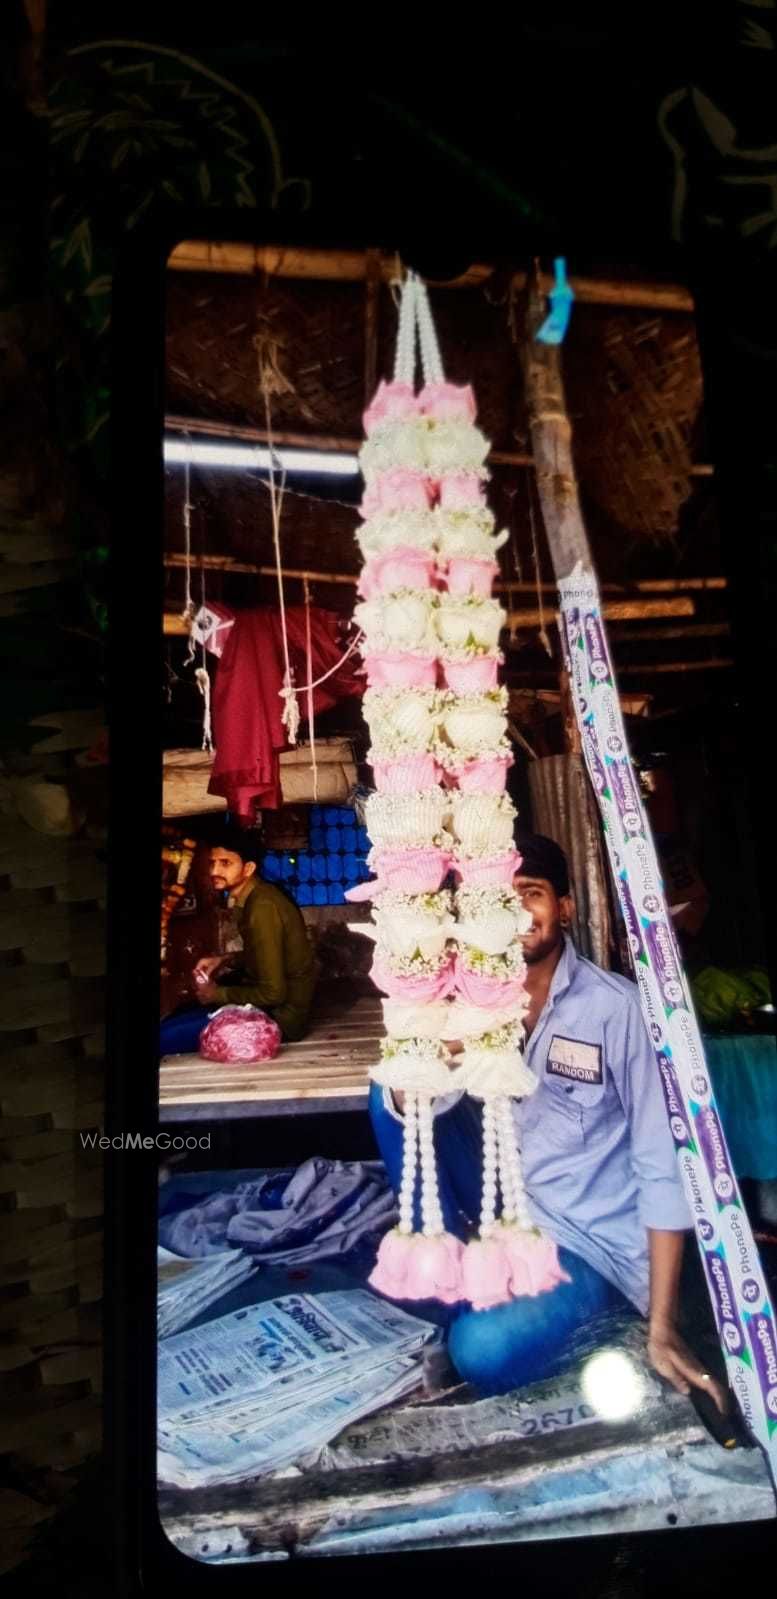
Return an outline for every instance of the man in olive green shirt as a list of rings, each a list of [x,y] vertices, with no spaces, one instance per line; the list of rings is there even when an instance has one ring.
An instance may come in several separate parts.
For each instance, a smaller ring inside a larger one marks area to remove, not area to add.
[[[230,905],[235,909],[243,946],[240,978],[225,984],[218,983],[219,968],[225,965],[225,956],[205,957],[195,967],[198,1001],[209,1009],[229,1004],[250,1004],[267,1013],[279,1026],[285,1042],[304,1037],[315,985],[314,961],[303,919],[296,905],[281,890],[255,876],[257,864],[252,845],[239,833],[226,833],[211,848],[209,865],[211,884],[219,893],[228,892]]]

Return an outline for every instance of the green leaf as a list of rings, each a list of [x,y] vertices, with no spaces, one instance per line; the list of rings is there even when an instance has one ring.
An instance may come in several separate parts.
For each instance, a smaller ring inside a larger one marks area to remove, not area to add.
[[[205,201],[210,197],[212,185],[209,171],[207,166],[204,162],[200,162],[198,169],[198,179],[200,192]]]
[[[88,297],[109,294],[112,287],[112,277],[109,275],[103,275],[93,280],[89,285],[84,292]]]

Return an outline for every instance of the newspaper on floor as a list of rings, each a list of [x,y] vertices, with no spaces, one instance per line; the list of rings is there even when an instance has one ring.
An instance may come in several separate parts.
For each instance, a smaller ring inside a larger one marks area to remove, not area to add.
[[[184,1487],[205,1485],[261,1475],[315,1455],[348,1424],[412,1391],[422,1381],[420,1350],[437,1329],[360,1289],[315,1295],[290,1295],[251,1307],[160,1343],[158,1389],[159,1423],[158,1475],[162,1481]]]
[[[159,1338],[170,1336],[185,1328],[205,1310],[210,1308],[259,1269],[252,1257],[235,1248],[201,1259],[192,1259],[178,1256],[159,1246],[157,1253],[157,1333]]]

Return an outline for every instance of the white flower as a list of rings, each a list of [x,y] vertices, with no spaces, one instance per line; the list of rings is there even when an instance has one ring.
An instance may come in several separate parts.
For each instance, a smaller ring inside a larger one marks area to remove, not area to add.
[[[453,801],[453,829],[460,846],[461,853],[467,856],[484,856],[488,858],[504,854],[512,845],[516,810],[507,794],[475,794],[457,794]]]
[[[429,423],[424,417],[416,416],[401,422],[381,427],[366,440],[359,453],[360,467],[365,479],[395,468],[407,468],[413,470],[425,470],[427,462]]]
[[[382,895],[373,908],[373,916],[378,930],[380,941],[398,957],[407,957],[417,950],[426,958],[431,959],[440,956],[448,940],[455,933],[455,924],[451,916],[449,895],[443,893],[417,896],[399,895],[390,892]]]
[[[506,613],[497,600],[471,596],[464,598],[453,598],[447,595],[441,595],[434,617],[437,634],[444,645],[456,648],[470,647],[483,652],[494,652],[498,648],[500,633],[506,621]]]
[[[382,511],[369,518],[355,533],[364,560],[402,547],[415,548],[430,552],[434,547],[436,531],[435,514],[430,510],[412,510],[408,511]]]
[[[455,902],[457,915],[456,936],[460,945],[468,945],[489,955],[503,955],[532,925],[532,915],[524,909],[518,895],[510,890],[494,888],[462,888],[457,891]]]
[[[370,1079],[382,1086],[405,1092],[435,1095],[447,1092],[451,1088],[448,1066],[448,1053],[443,1046],[424,1037],[408,1037],[402,1040],[386,1040],[381,1045],[382,1061],[370,1069]],[[384,1008],[391,1002],[384,1000]]]
[[[450,1041],[470,1039],[482,1040],[485,1035],[507,1026],[521,1022],[524,1012],[524,1005],[518,1002],[505,1006],[485,1009],[457,998],[448,1004],[445,1024],[442,1032],[439,1036]]]
[[[370,729],[372,753],[380,759],[408,753],[424,753],[428,751],[440,717],[439,696],[435,690],[395,689],[384,690],[368,689],[363,698],[363,713]]]
[[[436,976],[449,956],[445,944],[438,950],[426,954],[416,945],[409,953],[398,953],[388,945],[379,940],[376,946],[376,961],[385,964],[393,975],[417,977],[424,976]]]
[[[366,802],[365,809],[367,830],[373,845],[379,848],[397,848],[429,845],[439,842],[444,828],[444,820],[450,808],[450,799],[443,789],[438,787],[413,795],[399,795],[379,792],[371,794]]]
[[[482,694],[461,696],[447,695],[443,703],[441,720],[447,742],[461,756],[472,756],[498,753],[510,747],[505,742],[507,697],[504,687]]]
[[[462,949],[462,957],[464,968],[473,973],[495,978],[502,982],[525,976],[525,965],[520,941],[515,940],[501,952],[486,952],[480,947],[471,945]],[[460,928],[457,926],[457,940],[462,943]]]
[[[450,1086],[482,1098],[500,1097],[504,1096],[522,1098],[530,1096],[538,1088],[538,1080],[527,1066],[519,1049],[501,1050],[474,1047],[465,1050],[461,1058],[461,1065],[452,1073]]]
[[[451,1034],[446,1034],[446,1025],[450,1008],[444,1001],[423,1003],[392,999],[383,999],[382,1004],[384,1022],[389,1039],[423,1039],[440,1041]]]
[[[404,589],[388,597],[377,598],[358,604],[354,611],[354,619],[365,635],[366,653],[384,650],[404,650],[434,654],[437,642],[432,613],[436,598],[432,592]]]
[[[489,452],[489,442],[477,427],[464,421],[454,422],[430,422],[425,444],[426,460],[428,467],[435,475],[454,470],[476,470],[482,466]]]
[[[494,537],[494,515],[487,508],[462,511],[452,511],[437,507],[432,514],[434,519],[437,548],[443,557],[448,558],[456,556],[491,560],[498,545]]]

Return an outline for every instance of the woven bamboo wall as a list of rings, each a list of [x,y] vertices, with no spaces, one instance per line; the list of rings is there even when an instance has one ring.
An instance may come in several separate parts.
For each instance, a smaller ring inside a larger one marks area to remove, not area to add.
[[[37,1529],[77,1485],[77,1469],[99,1450],[101,1438],[102,1169],[100,1153],[82,1149],[79,1134],[101,1126],[103,1100],[104,868],[95,839],[42,832],[47,817],[37,810],[34,827],[19,814],[19,806],[30,812],[32,779],[28,776],[4,781],[0,817],[0,958],[4,966],[0,1008],[0,1365],[0,1448],[5,1486],[0,1490],[0,1572],[16,1564]],[[43,742],[68,758],[76,752],[64,748],[80,735],[64,731]],[[65,788],[48,780],[47,790]],[[45,771],[45,754],[36,764]]]

